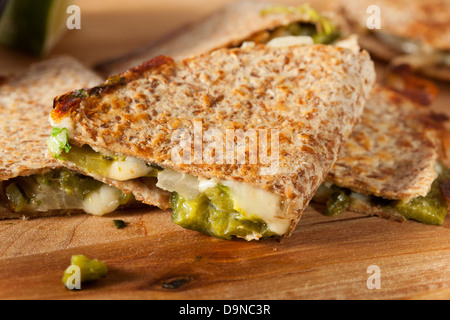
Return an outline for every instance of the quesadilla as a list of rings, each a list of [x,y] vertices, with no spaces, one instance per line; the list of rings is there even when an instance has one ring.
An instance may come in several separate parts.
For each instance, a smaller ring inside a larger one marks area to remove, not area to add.
[[[224,48],[239,47],[246,41],[265,43],[276,37],[291,35],[309,37],[296,37],[296,43],[309,43],[311,37],[315,43],[331,43],[338,35],[336,24],[340,23],[339,30],[344,31],[345,24],[340,22],[339,17],[329,12],[321,14],[314,10],[307,4],[297,7],[289,7],[253,0],[237,1],[225,6],[199,21],[183,27],[160,39],[123,56],[112,58],[111,60],[100,63],[96,68],[99,72],[107,76],[118,74],[138,65],[159,55],[166,55],[178,60]],[[330,22],[331,17],[334,22]]]
[[[450,195],[447,185],[450,178],[450,171],[445,165],[446,155],[442,153],[441,127],[430,110],[389,89],[377,86],[366,104],[360,123],[355,126],[350,137],[343,147],[338,159],[314,198],[314,202],[327,204],[322,212],[327,215],[334,216],[346,210],[376,215],[401,221],[411,219],[428,224],[442,225],[447,214]]]
[[[405,0],[365,0],[359,1],[341,0],[336,2],[337,6],[336,10],[346,19],[349,29],[359,34],[360,45],[369,51],[373,56],[390,62],[392,67],[403,65],[408,65],[418,73],[440,80],[450,81],[450,0],[436,0],[432,1],[422,0],[409,1]],[[379,25],[372,25],[373,19],[379,19]]]
[[[335,161],[342,145],[361,116],[363,106],[375,80],[374,66],[366,52],[356,52],[344,48],[322,45],[297,46],[276,48],[263,45],[256,45],[251,48],[222,49],[176,62],[168,56],[159,56],[123,73],[109,78],[105,83],[87,90],[73,91],[55,98],[51,119],[54,130],[48,142],[50,151],[64,165],[99,179],[113,179],[127,182],[145,178],[154,181],[160,193],[169,195],[173,221],[184,228],[227,239],[237,237],[251,240],[269,237],[286,237],[293,231],[306,207]],[[147,204],[156,205],[149,199],[141,199]]]
[[[447,210],[448,187],[444,188],[449,162],[440,151],[444,139],[450,140],[433,113],[419,104],[430,105],[437,95],[435,87],[427,80],[411,76],[410,69],[404,66],[395,67],[389,75],[388,88],[376,86],[369,99],[360,124],[355,127],[355,131],[344,146],[340,157],[314,199],[315,203],[329,203],[326,207],[317,208],[327,215],[335,215],[347,209],[367,214],[375,214],[400,220],[411,218],[427,223],[442,224]],[[215,13],[209,18],[194,24],[184,32],[178,32],[155,43],[150,47],[101,65],[104,70],[116,70],[131,65],[147,55],[168,52],[179,58],[184,58],[196,52],[208,51],[221,46],[249,47],[257,43],[270,43],[274,45],[290,45],[320,42],[359,50],[358,39],[351,35],[352,28],[342,20],[342,16],[317,12],[307,5],[297,7],[269,4],[256,1],[245,1],[231,4]],[[362,8],[359,3],[351,2],[353,7]],[[313,39],[306,39],[309,34]],[[410,10],[408,5],[404,10]],[[404,96],[413,101],[407,101]]]
[[[132,202],[132,194],[126,194],[115,188],[66,168],[48,154],[46,144],[48,133],[51,128],[48,122],[48,117],[51,110],[53,98],[59,94],[75,88],[92,86],[100,81],[100,77],[72,58],[65,55],[34,64],[27,70],[22,73],[1,78],[0,85],[0,218],[36,217],[84,212],[97,215],[103,215]]]

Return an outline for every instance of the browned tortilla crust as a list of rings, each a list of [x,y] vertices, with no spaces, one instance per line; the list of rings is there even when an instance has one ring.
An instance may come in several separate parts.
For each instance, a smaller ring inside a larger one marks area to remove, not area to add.
[[[336,159],[341,146],[359,120],[367,96],[375,80],[374,67],[367,53],[355,53],[347,49],[323,45],[282,48],[269,48],[261,45],[251,49],[224,49],[176,62],[169,58],[160,57],[145,64],[141,67],[114,77],[120,84],[107,81],[100,91],[94,89],[80,98],[78,105],[67,108],[67,94],[56,98],[52,117],[55,123],[68,116],[72,123],[71,143],[79,145],[87,144],[100,152],[137,157],[162,167],[207,178],[241,181],[273,192],[286,198],[290,204],[289,218],[292,222],[292,229],[300,218],[301,214]],[[203,131],[217,128],[225,137],[226,129],[259,130],[279,130],[279,163],[277,172],[272,175],[261,175],[260,170],[271,166],[262,164],[217,164],[175,163],[171,158],[171,152],[179,143],[170,139],[174,129],[184,129],[193,134],[193,120],[201,121]]]
[[[425,196],[429,191],[432,183],[437,176],[435,165],[439,157],[440,148],[439,127],[428,108],[415,104],[408,99],[393,91],[382,87],[376,87],[368,100],[360,123],[356,125],[349,139],[345,144],[337,161],[328,176],[327,180],[341,186],[366,195],[373,195],[389,199],[401,199],[406,200],[420,196]]]

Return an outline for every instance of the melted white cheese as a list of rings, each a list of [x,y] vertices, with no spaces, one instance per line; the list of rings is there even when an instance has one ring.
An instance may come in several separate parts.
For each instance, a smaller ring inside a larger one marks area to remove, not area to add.
[[[182,196],[183,198],[190,199],[194,198],[200,195],[201,192],[199,191],[198,184],[199,183],[198,178],[188,174],[181,173],[166,169],[158,173],[158,180],[156,186],[161,189],[171,192],[176,192]]]
[[[110,167],[106,177],[117,180],[121,181],[125,181],[145,176],[153,170],[152,167],[148,166],[145,161],[136,158],[130,157],[126,157],[125,160],[118,160],[114,161]]]
[[[256,42],[250,41],[244,41],[241,46],[241,49],[254,48],[256,44],[254,43]]]
[[[234,203],[234,209],[239,212],[249,217],[256,216],[265,222],[270,230],[279,235],[283,235],[289,229],[290,221],[285,210],[282,209],[282,197],[262,189],[254,187],[248,184],[234,181],[228,181],[216,179],[203,179],[187,174],[179,173],[168,169],[161,171],[158,175],[158,181],[156,186],[164,190],[178,193],[183,197],[189,199],[197,197],[207,189],[220,184],[227,186],[230,191],[230,196]],[[259,235],[254,235],[255,240]]]
[[[313,45],[314,43],[313,39],[309,36],[285,36],[283,37],[278,37],[271,40],[266,44],[269,47],[274,47],[279,48],[291,46],[309,45]]]
[[[85,212],[89,213],[94,215],[101,216],[114,211],[120,206],[121,191],[118,189],[105,184],[98,189],[89,193],[82,202],[82,207]]]
[[[287,232],[291,221],[287,218],[286,213],[281,210],[282,199],[277,195],[260,188],[257,188],[244,183],[233,181],[221,181],[220,183],[228,187],[230,190],[231,197],[234,202],[234,209],[239,212],[243,212],[248,216],[256,215],[265,222],[271,231],[281,235]]]
[[[284,36],[280,37],[277,37],[267,42],[266,46],[270,47],[279,48],[293,46],[308,45],[312,45],[314,44],[314,40],[309,36]],[[241,46],[241,50],[242,49],[252,48],[255,47],[256,43],[252,41],[244,41]]]
[[[33,194],[34,196],[30,202],[25,208],[24,211],[35,212],[33,211],[44,212],[54,210],[84,210],[86,213],[96,215],[102,215],[115,211],[120,205],[120,203],[122,192],[118,189],[105,184],[98,189],[91,192],[83,199],[68,192],[65,192],[63,188],[56,188],[51,185],[35,183],[31,178],[25,186],[28,194]]]

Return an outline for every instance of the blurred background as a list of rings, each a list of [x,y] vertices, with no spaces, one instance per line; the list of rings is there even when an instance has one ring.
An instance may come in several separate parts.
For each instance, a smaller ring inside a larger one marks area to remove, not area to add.
[[[92,68],[98,64],[121,56],[143,47],[192,22],[198,21],[220,8],[236,0],[163,0],[90,0],[0,0],[0,75],[5,76],[14,72],[19,72],[28,67],[31,63],[58,55],[65,54],[75,57],[85,65]],[[433,107],[440,111],[449,111],[448,102],[450,98],[449,83],[437,82],[439,94]],[[276,0],[266,1],[290,5],[297,5],[308,3],[314,8],[320,11],[337,2],[332,0]],[[66,10],[72,4],[80,9],[79,16],[80,29],[67,30],[66,21],[73,15]],[[378,79],[385,78],[386,62],[376,63]],[[17,43],[21,45],[37,41],[32,48],[13,49]],[[56,38],[49,44],[43,43],[45,38]],[[36,54],[36,48],[44,48],[40,54]],[[15,37],[16,43],[5,41]],[[22,30],[33,30],[30,33]]]
[[[67,30],[55,44],[45,57],[49,57],[60,54],[69,54],[77,58],[87,66],[91,66],[99,62],[121,55],[161,37],[169,32],[178,28],[189,22],[197,20],[233,0],[216,0],[212,1],[204,0],[125,0],[68,0],[65,5],[78,5],[81,12],[81,29]],[[0,74],[21,70],[31,63],[40,59],[44,56],[39,57],[0,46]],[[33,4],[34,16],[38,16],[36,8],[47,0],[0,0],[0,10],[10,1],[25,1]],[[317,8],[321,8],[325,0],[309,0],[308,3]],[[277,2],[289,4],[296,4],[306,2],[301,0],[294,1],[290,0],[282,0]],[[62,12],[63,16],[68,18],[70,14]],[[40,22],[45,25],[45,16]]]

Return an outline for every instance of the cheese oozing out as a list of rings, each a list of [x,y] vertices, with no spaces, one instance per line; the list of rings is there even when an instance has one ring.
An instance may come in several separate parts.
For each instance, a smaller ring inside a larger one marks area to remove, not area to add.
[[[164,190],[178,193],[189,200],[203,192],[207,186],[211,187],[221,184],[229,188],[231,197],[234,203],[235,210],[247,216],[257,216],[266,223],[269,230],[278,235],[283,235],[289,230],[290,220],[287,215],[287,211],[283,203],[283,198],[264,189],[251,186],[245,183],[213,179],[204,179],[170,170],[164,169],[157,174],[157,187]],[[153,170],[144,160],[131,157],[115,159],[107,171],[101,175],[105,177],[122,181],[130,180],[145,176]],[[98,215],[104,214],[118,207],[118,199],[120,195],[106,185],[96,191],[91,192],[83,202],[83,207],[86,212]],[[275,46],[310,44],[312,39],[308,37],[283,37],[271,44]],[[70,118],[66,117],[58,123],[51,121],[53,126],[61,129],[66,128],[68,132],[68,137],[72,136],[73,128]]]
[[[269,41],[266,45],[269,47],[274,47],[279,48],[291,46],[309,45],[313,45],[314,43],[313,39],[309,36],[284,36],[282,37],[277,37]]]
[[[279,196],[260,188],[253,187],[248,184],[234,181],[229,181],[214,179],[204,179],[188,174],[180,173],[172,170],[164,169],[158,173],[156,186],[161,189],[171,192],[176,192],[186,199],[192,199],[198,196],[209,188],[221,184],[229,188],[231,198],[237,211],[248,216],[257,216],[267,224],[269,230],[277,234],[282,235],[287,232],[290,222],[285,211],[282,208],[282,198]],[[131,157],[127,157],[123,160],[114,160],[112,164],[103,176],[107,178],[123,181],[130,180],[146,176],[154,169],[142,160]],[[87,198],[83,203],[84,210],[93,214],[101,215],[118,207],[118,197],[121,195],[116,193],[114,189],[109,189],[106,185],[99,190],[90,193]]]
[[[104,184],[97,190],[91,192],[82,200],[81,205],[82,209],[86,212],[94,215],[101,216],[114,211],[120,206],[120,199],[122,194],[120,190],[114,187]]]
[[[287,215],[287,212],[283,206],[283,198],[262,188],[258,188],[242,182],[214,179],[206,179],[166,169],[162,171],[158,174],[158,181],[156,185],[158,188],[171,192],[176,192],[186,199],[192,199],[197,197],[209,188],[219,185],[223,185],[229,188],[230,192],[230,197],[233,201],[235,210],[247,216],[257,216],[266,223],[269,230],[279,235],[283,235],[288,231],[290,224],[290,220]]]
[[[115,160],[111,165],[108,170],[107,176],[112,179],[121,181],[125,181],[134,179],[148,175],[153,169],[153,168],[147,165],[145,161],[132,157],[127,157],[122,160]]]
[[[119,189],[97,181],[93,185],[92,190],[83,196],[78,192],[74,191],[74,186],[68,186],[40,178],[32,178],[36,176],[20,177],[11,183],[18,187],[12,189],[15,193],[14,195],[8,187],[5,189],[6,196],[11,203],[13,209],[17,212],[44,212],[56,210],[82,210],[87,213],[100,216],[113,212],[128,200]],[[90,191],[85,189],[83,192]],[[21,203],[20,207],[16,206]]]

